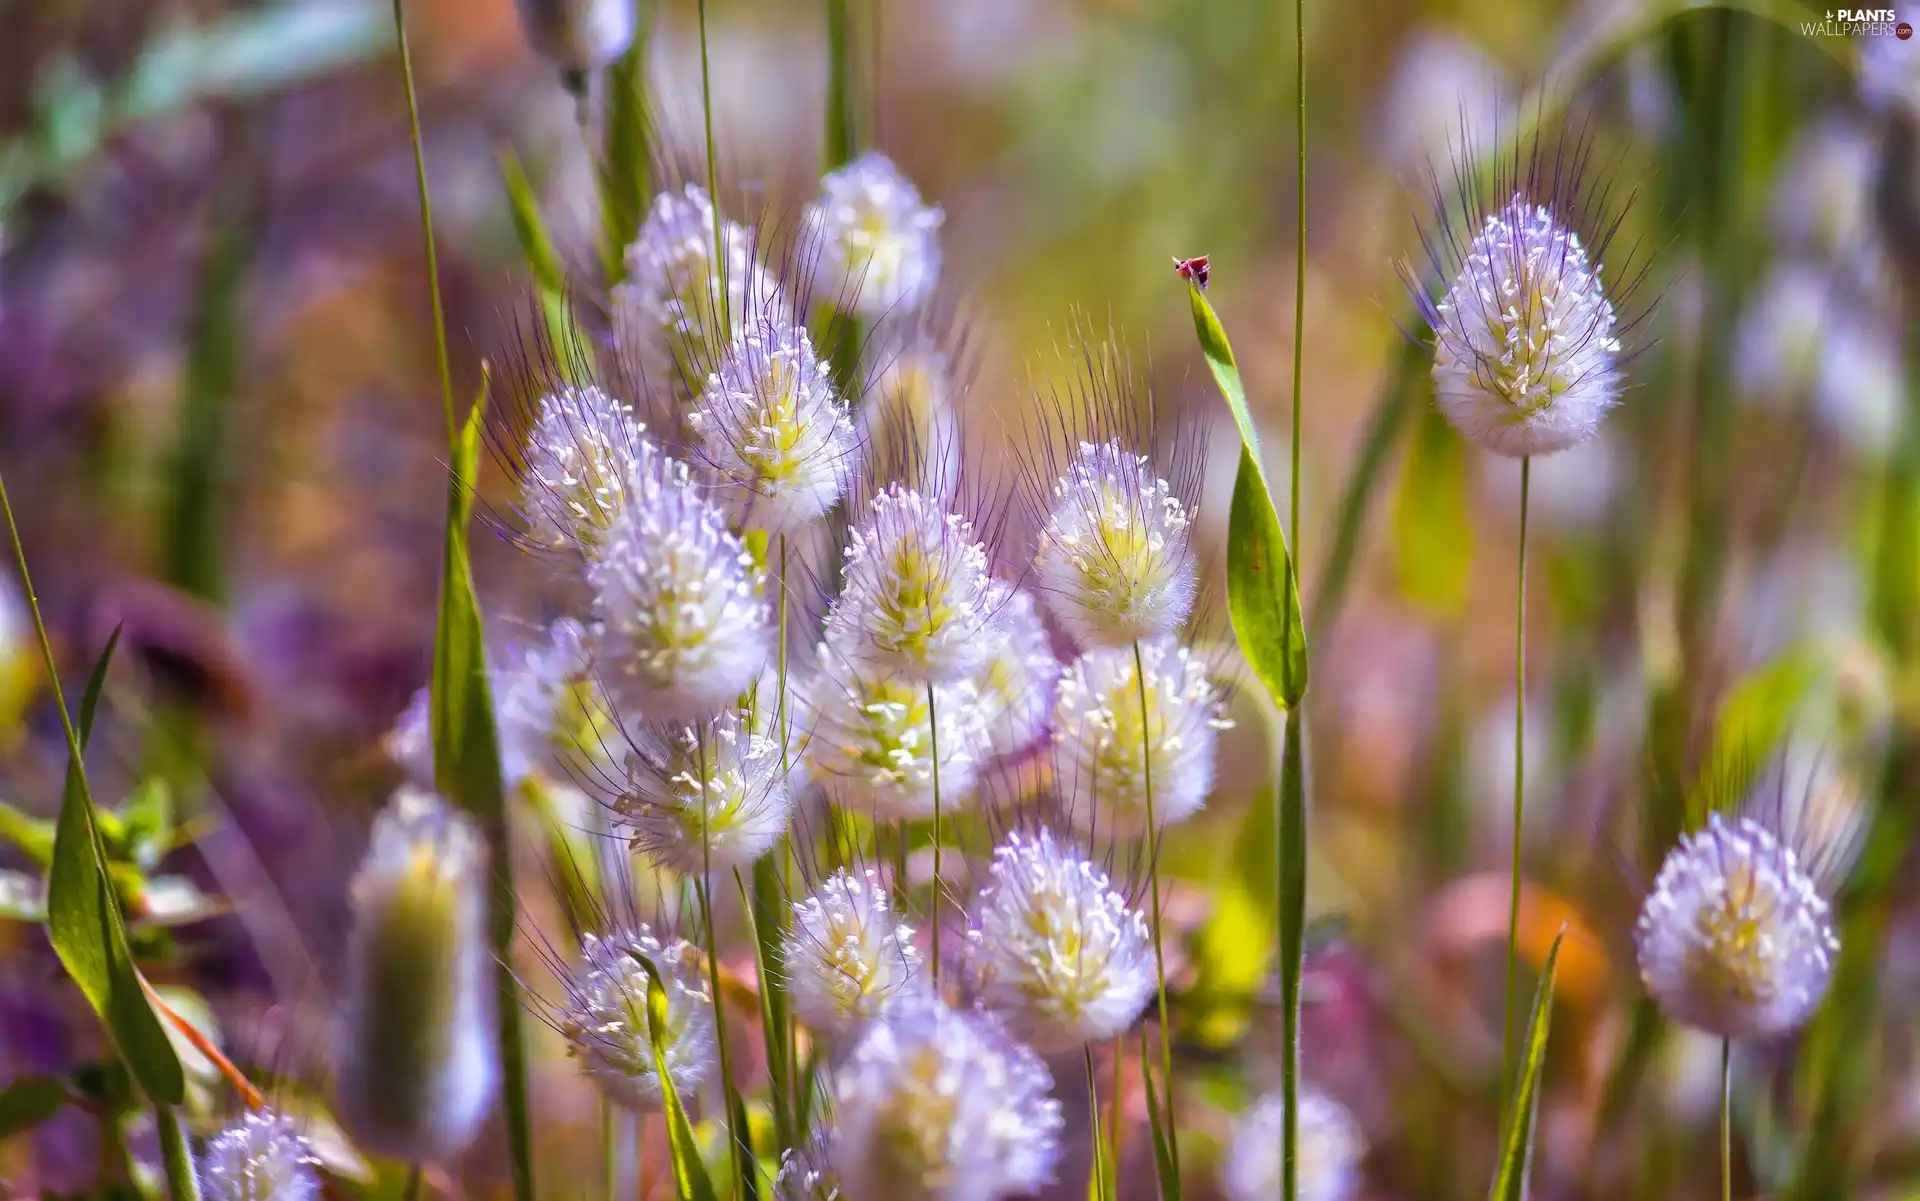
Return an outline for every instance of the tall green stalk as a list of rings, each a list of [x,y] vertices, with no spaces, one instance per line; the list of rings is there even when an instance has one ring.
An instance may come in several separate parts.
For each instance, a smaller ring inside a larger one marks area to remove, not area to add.
[[[1141,735],[1143,756],[1142,775],[1147,828],[1149,888],[1151,896],[1151,928],[1155,959],[1157,1014],[1160,1026],[1161,1087],[1165,1103],[1168,1155],[1177,1174],[1179,1161],[1177,1123],[1174,1118],[1174,1086],[1171,1047],[1172,1032],[1170,1023],[1163,948],[1161,894],[1159,875],[1159,833],[1153,796],[1151,710],[1147,693],[1143,653],[1137,640],[1133,645],[1137,693],[1142,725]],[[1151,1080],[1143,1082],[1150,1090],[1153,1086]]]
[[[942,817],[939,746],[934,685],[930,681],[926,687],[933,800],[932,830],[933,874],[933,890],[929,918],[931,946],[930,961],[930,975],[936,994],[939,986],[941,929],[942,873],[941,849]]]
[[[1732,1201],[1731,1103],[1730,1074],[1731,1040],[1723,1037],[1720,1061],[1720,1131],[1721,1201]]]
[[[489,935],[496,966],[496,1020],[505,1114],[516,1201],[533,1201],[535,1188],[525,1052],[521,1032],[521,1005],[511,951],[517,928],[517,899],[513,880],[511,846],[504,807],[492,813],[479,814],[495,862],[489,894]],[[393,18],[408,112],[409,134],[414,158],[430,296],[437,371],[441,390],[445,428],[450,452],[456,451],[461,437],[455,414],[446,329],[416,87],[405,21],[404,0],[393,0]],[[443,589],[454,586],[453,580],[443,580]]]
[[[1295,1201],[1298,1194],[1298,1140],[1300,979],[1304,969],[1304,932],[1306,805],[1303,719],[1298,702],[1287,708],[1282,787],[1277,801],[1279,808],[1276,885],[1278,891],[1279,945],[1283,994],[1283,1067],[1282,1198]],[[1296,139],[1297,143],[1295,269],[1288,553],[1294,565],[1304,563],[1301,536],[1303,380],[1307,253],[1307,111],[1304,0],[1295,0]],[[1289,774],[1297,787],[1285,788]]]
[[[1517,1000],[1517,932],[1522,882],[1521,869],[1523,820],[1526,695],[1525,655],[1526,589],[1531,461],[1529,456],[1521,460],[1521,479],[1516,594],[1515,653],[1515,692],[1514,771],[1512,817],[1511,875],[1505,960],[1505,983],[1502,1034],[1501,1102],[1504,1107],[1510,1089]]]
[[[155,1115],[161,1146],[163,1163],[170,1201],[200,1201],[201,1195],[190,1149],[181,1116],[172,1106],[155,1105]]]

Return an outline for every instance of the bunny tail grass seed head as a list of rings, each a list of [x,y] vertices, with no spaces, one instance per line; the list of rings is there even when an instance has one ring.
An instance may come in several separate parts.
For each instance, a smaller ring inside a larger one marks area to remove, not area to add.
[[[1300,1095],[1297,1172],[1299,1201],[1343,1201],[1355,1195],[1359,1185],[1358,1164],[1365,1152],[1365,1140],[1357,1124],[1342,1105],[1322,1093],[1304,1089]],[[1220,1170],[1220,1184],[1229,1201],[1269,1201],[1282,1195],[1282,1136],[1286,1113],[1285,1095],[1276,1092],[1260,1098],[1240,1120]]]
[[[753,235],[733,221],[719,221],[725,257],[716,252],[714,204],[702,188],[689,184],[683,190],[658,193],[635,241],[626,251],[626,278],[611,290],[611,326],[625,369],[637,376],[637,386],[651,395],[671,397],[677,407],[696,396],[739,335],[757,321],[789,321],[789,306],[776,278],[758,262]]]
[[[594,659],[602,686],[618,707],[649,718],[691,720],[713,715],[751,687],[771,657],[774,638],[772,610],[765,600],[762,575],[722,512],[700,494],[682,471],[653,490],[646,503],[629,507],[609,531],[607,544],[587,570],[595,620]]]
[[[1044,1064],[1031,1050],[1011,1040],[983,1013],[957,1011],[932,998],[870,1024],[833,1075],[834,1120],[827,1155],[847,1201],[990,1201],[1038,1192],[1053,1177],[1063,1120],[1059,1104],[1050,1098],[1052,1080]]]
[[[982,1003],[1005,1020],[1012,1031],[1042,1053],[1060,1053],[1126,1032],[1145,1005],[1157,982],[1147,923],[1093,863],[1043,829],[1034,835],[1014,831],[995,851],[989,882],[974,903],[966,950],[969,973]]]
[[[1031,747],[1045,731],[1053,706],[1062,667],[1053,652],[1051,640],[1030,593],[1005,587],[1005,600],[993,603],[1001,615],[1005,636],[999,650],[974,679],[987,715],[984,758],[1016,754]]]
[[[637,21],[636,0],[518,0],[519,15],[529,42],[538,53],[555,63],[563,72],[584,73],[602,68],[626,51],[634,39]]]
[[[972,681],[934,685],[931,714],[927,685],[900,674],[871,673],[839,656],[831,647],[821,647],[820,669],[809,681],[805,700],[811,729],[806,751],[814,777],[822,782],[835,803],[855,813],[881,820],[916,820],[932,816],[936,741],[943,807],[950,813],[971,795],[986,742],[986,710]]]
[[[498,1073],[492,1025],[491,957],[485,939],[486,846],[472,823],[434,794],[403,786],[375,821],[371,843],[351,888],[353,917],[343,1005],[335,1050],[337,1115],[358,1144],[368,1150],[409,1162],[445,1162],[459,1155],[471,1141],[490,1106]]]
[[[874,870],[842,870],[826,878],[811,895],[792,905],[792,925],[782,941],[781,960],[794,1013],[814,1032],[830,1039],[843,1037],[919,995],[921,956],[912,939],[913,932],[892,910],[889,894]]]
[[[865,363],[866,373],[857,420],[857,438],[863,454],[862,479],[878,482],[895,482],[953,505],[963,478],[964,440],[957,405],[978,365],[978,351],[968,322],[945,305],[934,305],[916,312],[909,321],[880,321]]]
[[[1839,945],[1828,900],[1816,875],[1767,823],[1748,815],[1728,817],[1713,811],[1704,828],[1684,836],[1662,864],[1645,901],[1634,934],[1644,987],[1673,1020],[1718,1037],[1767,1042],[1797,1031],[1816,1011],[1829,986]]]
[[[317,1201],[323,1195],[316,1171],[319,1161],[312,1146],[286,1115],[264,1109],[247,1111],[238,1120],[208,1140],[196,1168],[203,1201]]]
[[[1120,645],[1176,631],[1192,611],[1197,587],[1197,569],[1189,544],[1190,516],[1170,484],[1154,475],[1149,460],[1117,440],[1099,444],[1083,443],[1054,487],[1054,503],[1041,532],[1035,564],[1036,586],[1052,612],[1082,646]]]
[[[774,1183],[774,1201],[846,1201],[836,1177],[827,1162],[825,1144],[817,1139],[801,1147],[788,1149],[783,1155]]]
[[[1472,139],[1467,138],[1452,186],[1430,181],[1435,215],[1423,233],[1425,268],[1403,262],[1400,269],[1434,337],[1433,375],[1439,407],[1452,425],[1481,448],[1508,457],[1541,456],[1591,439],[1623,391],[1624,338],[1640,323],[1637,316],[1621,314],[1642,284],[1646,266],[1629,263],[1614,275],[1625,283],[1610,296],[1603,264],[1633,196],[1614,204],[1613,171],[1591,171],[1592,129],[1582,124],[1556,142],[1524,144],[1485,175]]]
[[[662,941],[643,923],[625,932],[582,936],[580,961],[567,977],[558,1023],[571,1055],[599,1091],[612,1102],[635,1112],[658,1111],[665,1102],[650,1039],[647,974],[641,960],[651,963],[660,976],[667,998],[665,1060],[677,1091],[688,1097],[712,1072],[714,1064],[714,1014],[702,957],[686,940]]]
[[[518,483],[527,544],[544,550],[576,550],[591,560],[603,545],[614,522],[645,492],[669,471],[663,452],[645,436],[645,426],[635,418],[631,407],[598,388],[567,385],[540,398],[525,432],[524,446],[508,465]]]
[[[1135,647],[1102,647],[1087,651],[1065,669],[1058,688],[1052,731],[1055,785],[1069,809],[1071,819],[1084,829],[1119,836],[1141,835],[1147,829],[1149,788],[1155,823],[1161,827],[1180,822],[1201,808],[1212,786],[1217,732],[1224,724],[1224,701],[1200,658],[1169,637],[1137,643],[1138,663],[1146,668],[1144,716]]]
[[[847,406],[836,391],[829,365],[816,353],[806,329],[783,321],[757,320],[731,346],[688,416],[698,455],[726,487],[729,508],[750,525],[777,533],[800,529],[822,518],[841,499],[854,465],[857,443]]]
[[[777,843],[786,828],[791,804],[777,742],[753,733],[746,715],[731,711],[696,725],[645,726],[632,736],[627,758],[625,788],[615,802],[619,824],[630,836],[632,848],[666,871],[687,878],[748,868]]]
[[[492,661],[489,674],[500,746],[502,774],[511,787],[537,772],[557,770],[557,754],[566,750],[572,735],[566,720],[578,708],[573,693],[585,683],[589,667],[583,627],[571,618],[560,618],[546,631],[528,642],[512,641]],[[433,779],[429,689],[419,689],[402,712],[383,743],[390,758],[406,770],[410,779],[423,787],[431,787]]]
[[[825,624],[827,641],[837,653],[865,671],[898,674],[916,682],[948,682],[973,677],[997,652],[1004,636],[996,606],[1006,596],[989,574],[989,556],[970,522],[931,497],[896,485],[884,490],[872,500],[866,522],[852,531],[844,560],[843,590],[830,607]]]
[[[803,236],[818,247],[813,287],[824,300],[839,297],[839,307],[861,317],[876,318],[895,310],[915,309],[933,291],[941,271],[940,229],[944,219],[940,208],[924,205],[916,188],[885,155],[871,151],[823,178],[820,197],[806,211]]]

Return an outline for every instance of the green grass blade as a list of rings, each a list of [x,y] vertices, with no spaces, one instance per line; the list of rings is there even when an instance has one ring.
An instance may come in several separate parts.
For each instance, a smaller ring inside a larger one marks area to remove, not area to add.
[[[1234,552],[1227,557],[1228,601],[1232,625],[1244,656],[1278,706],[1291,710],[1298,705],[1307,687],[1308,667],[1305,633],[1297,581],[1283,531],[1260,468],[1249,447],[1243,445],[1230,507],[1228,541]]]
[[[604,124],[601,183],[604,238],[601,264],[609,282],[621,278],[626,247],[635,239],[642,224],[650,190],[649,122],[645,86],[645,66],[648,47],[645,5],[637,16],[638,27],[632,45],[605,71]]]
[[[655,1069],[661,1085],[672,1168],[678,1201],[716,1201],[716,1196],[684,1105],[673,1079],[667,1057],[668,1001],[663,982],[655,965],[636,953],[635,958],[648,976],[647,1001],[648,1032]]]
[[[785,910],[776,859],[785,854],[784,845],[773,854],[762,857],[753,867],[753,881],[748,901],[754,931],[762,1032],[770,1080],[769,1087],[777,1137],[782,1154],[797,1145],[798,1133],[792,1114],[792,1073],[788,1058],[790,1043],[791,1015],[780,967],[781,917]]]
[[[81,702],[78,741],[70,757],[47,882],[48,933],[57,955],[100,1018],[142,1091],[157,1105],[176,1105],[184,1098],[185,1078],[177,1055],[148,999],[131,955],[117,892],[109,878],[98,823],[80,754],[87,740],[119,633],[117,629],[96,663]]]
[[[825,118],[825,149],[826,167],[830,170],[846,164],[854,155],[857,135],[854,123],[855,90],[853,33],[850,9],[852,0],[826,0],[829,71]]]
[[[473,815],[485,834],[494,859],[489,896],[489,933],[496,964],[496,1015],[508,1136],[517,1196],[527,1201],[533,1196],[531,1125],[527,1099],[527,1071],[521,1029],[521,1002],[511,957],[518,920],[507,799],[504,788],[487,665],[483,624],[474,587],[467,538],[487,394],[485,382],[454,445],[449,474],[442,584],[431,681],[430,712],[436,789]]]
[[[510,147],[502,147],[497,155],[501,179],[509,200],[509,207],[517,239],[538,287],[545,293],[563,293],[565,288],[565,273],[562,260],[547,229],[530,182],[517,156]]]
[[[0,1140],[33,1129],[49,1119],[66,1105],[69,1096],[66,1084],[61,1078],[46,1076],[21,1076],[8,1083],[0,1092]]]
[[[1506,1136],[1502,1155],[1490,1195],[1492,1201],[1524,1201],[1533,1147],[1533,1139],[1553,998],[1553,984],[1557,958],[1564,936],[1564,930],[1555,937],[1542,967],[1525,1039],[1521,1071],[1505,1126]]]
[[[1230,409],[1243,445],[1229,515],[1229,544],[1236,552],[1228,557],[1228,604],[1234,630],[1246,659],[1277,705],[1292,710],[1304,696],[1308,681],[1306,639],[1296,577],[1286,539],[1260,464],[1258,438],[1229,341],[1205,295],[1196,285],[1188,287],[1196,335],[1215,380]]]
[[[1282,1084],[1287,1116],[1283,1128],[1283,1195],[1296,1197],[1301,981],[1304,967],[1307,809],[1305,761],[1306,747],[1303,716],[1298,708],[1288,710],[1285,718],[1278,798],[1278,862],[1277,881],[1283,1053]]]
[[[1180,1175],[1169,1136],[1168,1123],[1171,1115],[1162,1114],[1160,1093],[1154,1082],[1146,1032],[1143,1027],[1140,1036],[1140,1058],[1143,1086],[1148,1105],[1150,1135],[1153,1143],[1155,1168],[1161,1201],[1179,1201],[1182,1194]],[[1168,1037],[1164,1030],[1161,1037]]]

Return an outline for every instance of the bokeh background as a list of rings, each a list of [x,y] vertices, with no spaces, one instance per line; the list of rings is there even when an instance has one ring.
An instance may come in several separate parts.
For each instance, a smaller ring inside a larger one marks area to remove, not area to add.
[[[1664,1027],[1640,1000],[1629,936],[1639,893],[1701,767],[1728,751],[1824,764],[1821,818],[1856,828],[1867,850],[1842,900],[1848,955],[1829,1007],[1803,1039],[1737,1057],[1741,1195],[1908,1196],[1920,1170],[1920,1084],[1910,1055],[1920,918],[1906,848],[1916,806],[1920,478],[1903,284],[1920,265],[1909,89],[1916,65],[1854,39],[1805,34],[1796,9],[1692,10],[1651,0],[1478,5],[1371,0],[1307,6],[1307,235],[1301,565],[1314,649],[1306,1076],[1352,1109],[1367,1134],[1366,1197],[1480,1196],[1492,1166],[1514,708],[1528,712],[1525,944],[1534,960],[1567,924],[1534,1196],[1697,1196],[1716,1181],[1717,1044]],[[446,461],[407,129],[388,8],[355,0],[252,4],[6,0],[0,14],[0,463],[72,696],[111,630],[126,631],[94,753],[98,796],[162,778],[181,826],[152,868],[181,891],[165,940],[174,982],[200,990],[237,1057],[299,1077],[322,1069],[317,1019],[343,936],[343,886],[372,811],[398,776],[379,743],[429,668]],[[1196,0],[882,0],[859,8],[860,129],[945,209],[948,276],[978,360],[963,410],[977,431],[1020,430],[1078,320],[1115,330],[1166,412],[1183,411],[1213,452],[1201,520],[1217,573],[1235,438],[1197,352],[1173,256],[1212,255],[1212,299],[1233,339],[1278,480],[1289,417],[1296,221],[1292,6]],[[1413,310],[1397,271],[1468,140],[1485,147],[1533,115],[1551,139],[1571,132],[1624,218],[1605,267],[1635,289],[1628,392],[1599,439],[1534,468],[1527,695],[1512,686],[1518,471],[1458,439],[1433,410]],[[563,255],[587,291],[598,285],[593,157],[574,99],[525,44],[510,0],[418,0],[409,7],[459,395],[526,352],[531,283],[500,177],[503,148],[523,163]],[[1170,845],[1191,1197],[1214,1197],[1209,1169],[1245,1100],[1275,1077],[1270,833],[1249,801],[1264,780],[1264,716],[1243,697],[1218,796]],[[810,179],[822,158],[827,59],[822,5],[715,0],[709,7],[716,136],[732,187]],[[85,1062],[101,1040],[33,925],[0,921],[0,1078]],[[0,625],[0,800],[33,817],[56,810],[64,752],[11,567]],[[700,153],[699,53],[693,4],[645,3],[658,154],[684,164]],[[536,1069],[537,1134],[550,1194],[583,1192],[595,1171],[596,1110],[550,1039]],[[91,1118],[70,1111],[37,1135],[0,1142],[8,1192],[87,1188],[101,1155]],[[551,617],[554,600],[504,541],[480,542],[479,591],[497,632]],[[523,867],[532,924],[551,917],[548,878],[535,855]],[[482,1147],[464,1177],[475,1193],[500,1184],[498,1152]],[[1151,1179],[1137,1125],[1126,1179]]]

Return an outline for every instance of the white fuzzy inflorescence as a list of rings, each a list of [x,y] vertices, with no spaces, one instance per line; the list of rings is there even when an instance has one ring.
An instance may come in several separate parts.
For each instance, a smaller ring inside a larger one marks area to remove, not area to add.
[[[634,498],[632,491],[659,475],[662,452],[645,437],[644,428],[630,408],[597,387],[565,387],[544,397],[529,429],[519,469],[520,506],[530,543],[550,549],[574,548],[591,558],[603,541],[610,526]]]
[[[615,803],[634,850],[644,853],[656,866],[685,878],[748,868],[775,845],[785,830],[791,806],[777,742],[754,734],[742,714],[730,712],[694,726],[645,727],[634,734],[626,765],[626,787]]]
[[[1098,444],[1083,443],[1054,488],[1054,502],[1041,533],[1036,562],[1036,585],[1050,609],[1082,646],[1119,645],[1176,631],[1191,611],[1197,586],[1195,562],[1189,544],[1190,516],[1169,484],[1153,474],[1149,460],[1115,441]]]
[[[793,924],[782,943],[782,959],[788,991],[796,1016],[819,1035],[842,1037],[917,995],[921,954],[912,941],[912,929],[899,921],[877,874],[870,869],[857,873],[841,870],[824,880],[811,896],[793,904]]]
[[[624,933],[583,936],[580,961],[565,983],[567,994],[558,1023],[567,1040],[569,1052],[599,1091],[612,1102],[639,1113],[658,1110],[665,1100],[653,1053],[648,1006],[649,977],[640,960],[653,964],[668,999],[663,1055],[677,1092],[686,1097],[712,1072],[714,1043],[713,1008],[699,951],[683,939],[664,943],[643,923]]]
[[[1767,827],[1747,816],[1726,820],[1714,812],[1705,828],[1683,838],[1662,864],[1635,928],[1640,973],[1647,990],[1673,1020],[1723,1038],[1770,1041],[1796,1030],[1813,1015],[1829,986],[1838,944],[1827,900],[1796,854]]]
[[[790,1149],[784,1153],[774,1184],[774,1201],[844,1201],[837,1178],[827,1163],[825,1144],[817,1139],[798,1149]]]
[[[996,606],[1005,596],[989,573],[989,557],[969,522],[923,494],[895,485],[874,498],[866,523],[852,531],[844,562],[844,586],[825,619],[827,640],[834,650],[864,671],[898,674],[917,682],[947,682],[972,677],[997,652],[1003,636]]]
[[[626,51],[636,34],[636,0],[519,0],[518,7],[524,31],[532,48],[566,72],[589,72],[605,66]]]
[[[588,666],[584,628],[570,618],[560,618],[536,642],[511,644],[496,658],[489,673],[504,780],[512,787],[538,771],[552,770],[557,752],[567,751],[571,733],[564,720],[581,707],[574,703],[573,690],[584,686]],[[418,689],[384,741],[385,751],[421,787],[432,787],[434,776],[429,689]]]
[[[454,1158],[471,1142],[491,1104],[497,1072],[492,1024],[492,957],[485,939],[486,846],[471,822],[433,794],[402,787],[374,823],[371,844],[350,889],[353,917],[342,1011],[335,1044],[336,1113],[360,1147],[407,1162],[439,1162]]]
[[[203,1201],[316,1201],[323,1194],[315,1169],[319,1162],[310,1143],[284,1114],[265,1109],[251,1111],[208,1140],[196,1169]]]
[[[877,317],[896,309],[910,309],[919,305],[937,285],[941,263],[939,232],[944,216],[938,208],[924,205],[917,190],[887,157],[873,151],[824,177],[820,198],[806,211],[804,236],[817,255],[815,286],[818,296],[863,317]]]
[[[786,321],[789,310],[776,280],[756,261],[747,230],[723,218],[718,225],[726,255],[716,254],[715,210],[705,191],[690,184],[681,192],[661,192],[655,199],[638,236],[626,253],[626,279],[613,289],[611,322],[616,342],[648,390],[684,403],[698,393],[738,336],[757,321]]]
[[[1053,653],[1051,640],[1031,595],[1021,590],[1005,589],[1005,600],[995,602],[1006,635],[999,651],[974,679],[987,715],[985,757],[1008,755],[1028,749],[1044,732],[1053,707],[1061,667]]]
[[[1433,372],[1440,406],[1449,421],[1473,442],[1497,454],[1519,457],[1555,452],[1590,438],[1619,397],[1622,382],[1617,363],[1621,353],[1615,311],[1577,233],[1561,225],[1547,207],[1531,205],[1519,195],[1487,218],[1465,251],[1460,274],[1431,313],[1436,340]]]
[[[588,582],[593,591],[597,634],[594,657],[600,680],[622,711],[658,719],[700,719],[718,712],[753,685],[771,655],[774,636],[771,610],[762,594],[762,578],[740,538],[729,529],[725,515],[698,493],[681,470],[662,478],[645,503],[628,509],[610,530],[604,552],[589,565]]]
[[[1222,701],[1202,662],[1171,638],[1158,638],[1129,647],[1105,647],[1088,651],[1068,667],[1060,679],[1052,731],[1055,780],[1075,824],[1119,837],[1140,834],[1147,829],[1149,800],[1156,826],[1181,822],[1200,808],[1212,786],[1217,732],[1222,725]],[[1145,666],[1144,711],[1137,665]]]
[[[750,524],[775,532],[795,531],[823,517],[841,497],[854,464],[856,448],[853,424],[846,405],[835,389],[829,365],[817,355],[805,329],[787,322],[758,320],[732,345],[687,418],[703,460],[729,488],[729,506]]]
[[[1046,1067],[1032,1051],[1010,1039],[981,1013],[956,1011],[933,999],[870,1024],[834,1075],[834,1121],[828,1144],[828,1160],[848,1201],[989,1201],[1037,1192],[1052,1177],[1063,1120]]]
[[[932,686],[931,713],[928,686],[899,674],[868,674],[823,647],[821,669],[810,679],[806,701],[810,728],[807,755],[813,775],[825,785],[835,802],[850,811],[885,821],[922,819],[933,813],[936,754],[942,807],[950,813],[969,797],[976,781],[985,740],[987,714],[971,681]]]
[[[1299,1201],[1344,1201],[1355,1194],[1359,1183],[1358,1164],[1365,1152],[1365,1138],[1349,1113],[1336,1100],[1314,1091],[1301,1092],[1298,1131],[1297,1185]],[[1220,1172],[1221,1187],[1230,1201],[1269,1201],[1282,1195],[1282,1143],[1286,1109],[1284,1094],[1274,1093],[1261,1098],[1240,1120]]]
[[[1156,977],[1148,928],[1142,915],[1111,887],[1106,873],[1043,830],[1037,835],[1012,834],[996,849],[989,882],[974,904],[967,944],[967,963],[982,1003],[1006,1020],[1013,1031],[1042,1053],[1059,1053],[1123,1033],[1137,1017],[1155,987]]]

